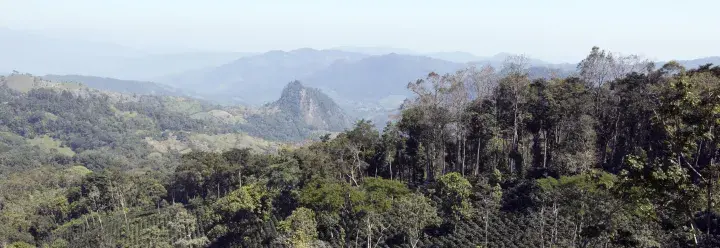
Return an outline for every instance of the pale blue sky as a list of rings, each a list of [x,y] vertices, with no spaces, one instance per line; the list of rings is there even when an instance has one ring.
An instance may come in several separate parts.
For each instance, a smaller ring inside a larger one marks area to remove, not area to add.
[[[258,52],[276,49],[285,50],[306,47],[321,49],[342,46],[381,46],[413,49],[420,52],[465,51],[484,56],[501,52],[524,53],[536,58],[557,62],[575,62],[585,56],[593,45],[623,53],[635,53],[662,60],[674,58],[684,59],[720,55],[720,17],[717,13],[720,3],[716,0],[675,1],[663,0],[598,0],[594,1],[546,0],[482,1],[445,0],[439,1],[405,0],[289,0],[285,1],[195,0],[0,0],[0,27],[24,30],[39,30],[45,33],[87,40],[106,41],[141,48],[189,48],[224,51]]]

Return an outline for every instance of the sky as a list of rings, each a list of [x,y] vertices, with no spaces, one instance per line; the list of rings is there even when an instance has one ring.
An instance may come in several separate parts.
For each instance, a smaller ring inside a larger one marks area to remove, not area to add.
[[[656,60],[687,59],[720,55],[720,32],[718,32],[720,1],[714,0],[671,1],[667,0],[509,0],[501,1],[465,0],[285,0],[208,0],[204,1],[190,0],[0,0],[0,27],[37,32],[58,37],[114,43],[140,49],[257,52],[272,50],[289,50],[306,47],[322,49],[344,46],[407,48],[420,52],[465,51],[481,56],[490,56],[500,52],[519,53],[552,62],[577,62],[585,56],[593,46],[624,54],[639,54]]]

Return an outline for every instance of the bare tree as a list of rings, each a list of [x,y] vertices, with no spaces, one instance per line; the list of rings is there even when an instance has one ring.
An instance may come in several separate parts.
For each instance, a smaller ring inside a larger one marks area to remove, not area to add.
[[[519,133],[521,128],[520,124],[522,121],[521,110],[520,108],[525,100],[525,96],[524,92],[529,84],[528,72],[529,60],[527,56],[523,55],[515,55],[507,58],[503,66],[502,72],[505,76],[502,82],[508,90],[510,102],[513,114],[513,129],[511,146],[514,156],[518,156],[520,153],[519,149],[520,138]],[[520,165],[517,159],[511,159],[512,163],[510,169],[519,169]]]
[[[652,62],[638,55],[629,55],[625,56],[605,51],[596,46],[591,49],[591,53],[576,66],[581,79],[588,83],[591,87],[601,87],[606,83],[622,77],[632,72],[645,73],[653,69],[654,65]]]
[[[497,86],[498,79],[495,68],[489,65],[486,65],[479,69],[475,67],[471,67],[469,70],[469,84],[468,88],[472,89],[474,94],[474,99],[483,99],[489,97],[492,93],[493,89]]]
[[[493,92],[497,87],[499,78],[495,69],[491,65],[486,65],[479,69],[475,67],[470,67],[469,83],[468,88],[473,90],[474,97],[475,101],[482,101],[493,97]],[[478,136],[475,153],[475,163],[474,174],[479,173],[480,159],[480,155],[482,139]],[[497,105],[495,105],[495,112],[497,112]]]
[[[448,126],[450,130],[448,131],[455,134],[456,154],[455,169],[460,165],[461,174],[465,175],[465,157],[464,153],[465,149],[465,132],[463,122],[463,114],[470,99],[470,94],[467,86],[469,81],[470,70],[466,69],[462,69],[449,76],[449,87],[444,95],[445,105],[450,114],[451,122]],[[443,173],[447,172],[443,169]]]
[[[445,153],[444,144],[445,130],[448,123],[450,122],[447,107],[446,95],[449,91],[451,87],[451,75],[442,75],[432,72],[426,78],[408,84],[408,89],[415,93],[416,97],[413,99],[404,103],[402,108],[418,108],[422,110],[423,116],[423,120],[430,128],[424,143],[427,148],[426,153],[428,159],[426,167],[426,171],[427,175],[426,180],[433,181],[437,163],[440,162],[443,169],[445,165],[444,155]]]

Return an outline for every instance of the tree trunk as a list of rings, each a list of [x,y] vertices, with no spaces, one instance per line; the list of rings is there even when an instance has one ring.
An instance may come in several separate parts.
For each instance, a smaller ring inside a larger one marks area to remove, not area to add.
[[[367,224],[367,233],[368,231],[367,238],[367,248],[371,248],[371,239],[372,241],[371,234],[372,234],[371,229],[372,228],[370,222],[369,218],[366,220]]]
[[[696,233],[696,228],[691,218],[691,222],[690,225],[693,238],[693,239],[695,246],[696,248],[698,244],[698,241]]]
[[[552,234],[551,239],[551,246],[555,246],[557,235],[558,216],[557,202],[553,202],[553,207],[554,221]]]
[[[242,184],[242,172],[240,168],[238,171],[238,179],[239,187],[240,187],[244,186]]]
[[[547,140],[548,140],[547,134],[547,130],[544,130],[543,141],[544,142],[543,149],[543,168],[546,168],[547,162],[547,150],[548,144]]]
[[[455,160],[452,170],[457,170],[457,166],[458,168],[460,165],[460,146],[461,142],[460,141],[460,137],[459,132],[456,132],[455,139],[456,149]],[[465,174],[461,172],[462,176],[463,175]]]
[[[431,148],[432,144],[428,144],[428,145],[425,150],[426,163],[425,167],[425,181],[428,182],[430,181],[430,171],[432,160],[430,155],[431,151]],[[413,176],[415,175],[410,175]]]
[[[541,213],[540,211],[541,218],[540,223],[541,221],[540,234],[541,248],[544,248],[545,241],[544,238],[544,225],[545,227],[544,218],[544,204],[541,208]]]
[[[478,138],[476,154],[476,161],[474,175],[477,176],[479,172],[480,154],[481,143],[481,139],[479,138]]]
[[[463,174],[461,175],[465,176],[465,172],[466,168],[465,163],[466,165],[466,139],[463,135],[462,140],[462,166]]]
[[[489,247],[488,244],[488,236],[489,218],[489,206],[486,206],[487,210],[486,208],[485,225],[485,232],[484,230],[485,238],[484,236],[485,247]]]
[[[706,234],[709,238],[710,233],[711,219],[711,215],[710,215],[712,208],[712,184],[714,176],[713,170],[714,158],[711,158],[710,165],[710,173],[709,178],[707,184],[707,209],[705,214],[706,214]]]
[[[442,167],[441,174],[439,175],[445,175],[446,171],[446,161],[445,157],[446,153],[446,148],[444,136],[445,135],[444,132],[441,131],[440,140],[440,150],[438,153],[440,156]]]
[[[393,174],[392,165],[392,161],[389,161],[389,169],[390,179],[393,180]]]

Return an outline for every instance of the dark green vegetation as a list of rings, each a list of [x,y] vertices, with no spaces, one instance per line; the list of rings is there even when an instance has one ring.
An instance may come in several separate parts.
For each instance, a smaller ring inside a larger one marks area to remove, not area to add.
[[[367,121],[358,121],[352,129],[308,145],[264,154],[236,148],[221,152],[190,151],[164,164],[117,163],[100,155],[113,154],[122,159],[140,158],[117,137],[133,138],[130,132],[113,135],[130,123],[111,118],[113,111],[138,111],[122,104],[106,107],[101,99],[73,97],[73,93],[34,89],[25,94],[4,89],[2,113],[4,151],[30,152],[20,156],[34,162],[20,168],[1,160],[10,169],[0,180],[0,243],[12,247],[38,246],[57,247],[364,247],[718,247],[718,149],[720,145],[720,67],[708,65],[687,69],[672,61],[658,68],[634,57],[617,57],[595,48],[578,66],[578,76],[530,80],[523,58],[511,57],[498,73],[489,67],[444,75],[432,74],[407,86],[416,95],[403,105],[401,118],[379,132]],[[59,106],[92,126],[46,124],[69,118],[41,100],[65,96],[77,105]],[[142,114],[153,120],[146,129],[208,130],[190,122],[167,124],[150,114]],[[108,115],[82,119],[86,108]],[[109,150],[82,159],[83,151]],[[42,109],[42,114],[24,115],[26,109]],[[41,143],[35,150],[15,148]],[[75,135],[88,141],[73,143]],[[34,104],[19,104],[33,98]],[[59,148],[40,151],[53,145]]]

